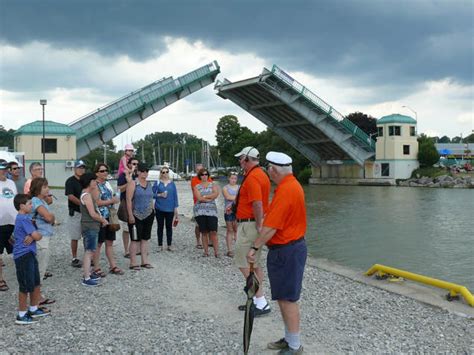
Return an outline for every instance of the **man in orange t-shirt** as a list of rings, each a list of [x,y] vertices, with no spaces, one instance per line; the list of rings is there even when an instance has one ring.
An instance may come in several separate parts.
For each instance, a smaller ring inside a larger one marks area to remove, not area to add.
[[[249,273],[249,265],[247,261],[246,256],[262,228],[263,217],[268,207],[269,196],[271,186],[269,178],[259,165],[259,151],[254,147],[245,147],[243,150],[235,155],[239,160],[240,165],[243,170],[245,175],[235,200],[236,210],[236,215],[238,226],[237,238],[235,246],[235,256],[233,260],[246,279]],[[254,302],[256,306],[255,312],[255,316],[260,316],[271,312],[270,307],[263,293],[263,287],[260,287],[254,298]],[[261,284],[263,281],[263,270],[260,264],[260,252],[256,254],[255,267],[255,273]],[[240,305],[239,310],[245,310],[245,306]]]
[[[269,249],[267,257],[267,268],[273,300],[277,300],[285,326],[285,337],[267,345],[269,349],[286,351],[290,354],[299,354],[304,351],[300,341],[300,314],[298,302],[300,297],[307,254],[307,250],[304,237],[306,230],[306,214],[304,194],[303,189],[292,173],[292,160],[287,154],[276,152],[269,152],[266,157],[268,164],[268,172],[271,178],[277,185],[273,199],[263,221],[263,228],[247,255],[248,262],[255,262],[257,254],[265,243]]]

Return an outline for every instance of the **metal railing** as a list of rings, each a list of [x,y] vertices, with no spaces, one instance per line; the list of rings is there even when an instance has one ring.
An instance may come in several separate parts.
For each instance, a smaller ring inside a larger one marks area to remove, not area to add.
[[[273,65],[271,73],[291,87],[297,92],[314,104],[334,120],[340,124],[349,132],[363,144],[373,149],[375,148],[375,141],[370,138],[367,134],[352,122],[346,118],[339,112],[310,90],[293,78],[291,76],[276,65]]]
[[[202,79],[219,71],[219,64],[215,61],[175,79],[171,77],[161,79],[114,101],[74,121],[68,125],[76,130],[78,139],[80,139],[102,128],[111,124],[125,115],[134,113],[141,109],[147,104],[167,95],[180,90],[184,87]]]

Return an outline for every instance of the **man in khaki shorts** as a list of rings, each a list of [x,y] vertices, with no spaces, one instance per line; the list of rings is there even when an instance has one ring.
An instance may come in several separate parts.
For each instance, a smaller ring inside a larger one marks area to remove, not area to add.
[[[254,147],[246,147],[234,156],[239,158],[240,167],[244,170],[244,178],[235,201],[238,228],[234,262],[246,279],[249,274],[249,265],[246,257],[249,251],[252,247],[262,228],[264,214],[267,210],[271,185],[268,177],[259,165],[259,151]],[[270,312],[270,307],[263,293],[263,287],[261,286],[254,298],[254,304],[256,305],[255,316],[260,316]],[[263,280],[263,272],[260,261],[261,250],[257,250],[255,256],[255,273],[262,286]],[[239,310],[245,310],[245,306],[239,306]]]
[[[65,183],[65,194],[68,200],[68,205],[69,217],[67,223],[67,229],[71,242],[71,251],[72,257],[71,266],[78,268],[81,268],[81,261],[77,258],[78,246],[78,242],[81,238],[81,227],[80,222],[81,218],[80,209],[80,196],[82,192],[82,186],[79,181],[80,177],[84,174],[86,166],[83,160],[77,160],[74,165],[74,175],[68,178]]]

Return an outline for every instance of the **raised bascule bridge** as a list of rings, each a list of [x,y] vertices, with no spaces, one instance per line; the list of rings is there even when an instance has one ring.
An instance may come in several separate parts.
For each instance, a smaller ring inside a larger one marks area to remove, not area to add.
[[[277,66],[273,65],[272,70],[264,68],[262,73],[258,76],[235,82],[227,80],[216,82],[215,89],[220,97],[230,100],[264,123],[306,157],[314,166],[319,167],[329,164],[342,164],[346,162],[354,163],[363,168],[366,161],[372,159],[375,154],[375,142],[362,130],[324,101]]]
[[[76,141],[77,157],[83,157],[94,149],[99,147],[153,114],[214,82],[220,71],[219,64],[215,61],[208,64],[175,79],[171,77],[165,77],[127,95],[95,111],[72,122],[68,126],[76,131]]]

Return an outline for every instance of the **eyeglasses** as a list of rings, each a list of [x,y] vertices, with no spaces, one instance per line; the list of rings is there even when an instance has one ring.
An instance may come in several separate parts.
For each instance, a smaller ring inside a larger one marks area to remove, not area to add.
[[[108,170],[100,170],[97,172],[101,173],[108,172]]]
[[[20,169],[19,167],[12,167],[11,169],[12,171]]]
[[[161,171],[162,175],[163,174],[169,173],[169,171]]]

